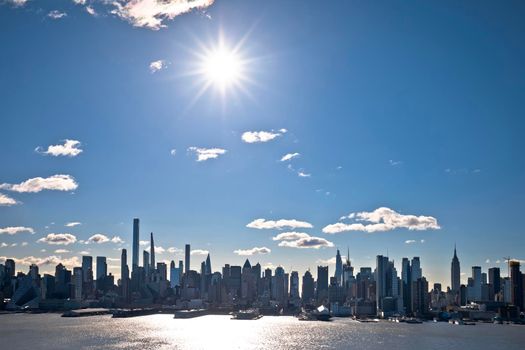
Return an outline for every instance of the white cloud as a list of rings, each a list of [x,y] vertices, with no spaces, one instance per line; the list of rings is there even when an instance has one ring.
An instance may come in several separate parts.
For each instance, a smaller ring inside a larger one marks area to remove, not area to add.
[[[167,65],[165,60],[158,60],[150,63],[149,68],[151,73],[155,73],[160,70],[164,69]]]
[[[54,251],[56,254],[60,254],[69,253],[70,251],[66,249],[58,249]]]
[[[53,19],[59,19],[67,16],[67,13],[59,11],[60,10],[52,10],[46,15],[49,17]]]
[[[94,234],[87,240],[86,244],[93,243],[100,244],[105,243],[110,241],[110,240],[106,235],[102,234]]]
[[[396,212],[390,208],[382,207],[370,212],[364,212],[352,213],[345,218],[354,219],[358,222],[348,224],[339,222],[340,223],[330,224],[323,228],[323,233],[334,234],[349,231],[362,231],[370,233],[388,231],[400,228],[405,228],[409,230],[417,230],[440,229],[436,218],[429,216],[404,215]]]
[[[209,251],[208,250],[196,249],[197,250],[192,250],[190,253],[190,255],[205,255],[209,254]]]
[[[98,14],[92,6],[86,6],[85,9],[87,13],[93,16],[98,16]]]
[[[24,242],[21,243],[21,246],[26,246],[30,243],[24,241]]]
[[[86,242],[86,244],[94,243],[96,244],[100,244],[109,242],[116,243],[124,243],[124,241],[118,236],[114,236],[111,238],[103,234],[98,233],[100,234],[95,234],[90,237]]]
[[[490,259],[486,259],[485,263],[488,264],[492,261]]]
[[[81,225],[81,222],[69,222],[64,225],[67,227],[73,227]]]
[[[67,245],[75,243],[77,240],[76,236],[73,235],[68,233],[51,233],[46,236],[47,237],[40,238],[37,242],[50,244],[55,245]]]
[[[403,162],[402,161],[390,160],[389,159],[389,164],[392,166],[397,166],[403,164]]]
[[[292,159],[300,156],[300,153],[296,153],[298,152],[294,153],[289,153],[283,156],[280,160],[281,162],[288,161]]]
[[[143,27],[155,30],[165,27],[164,21],[171,20],[177,16],[191,11],[195,9],[204,9],[213,4],[214,0],[165,0],[161,1],[155,0],[116,0],[111,3],[115,8],[112,13],[127,21],[137,27]]]
[[[247,143],[252,143],[267,142],[272,140],[282,135],[288,131],[285,129],[281,129],[277,131],[248,131],[243,133],[241,137],[242,140]]]
[[[195,153],[197,156],[197,160],[198,162],[205,161],[209,159],[213,159],[218,158],[220,154],[221,155],[226,154],[227,150],[219,148],[200,148],[192,146],[188,148],[188,151],[191,152]]]
[[[299,177],[311,177],[311,174],[303,172],[304,171],[300,171],[297,173]]]
[[[59,144],[60,145],[52,145],[48,146],[47,150],[44,151],[42,147],[38,147],[34,150],[38,153],[54,156],[65,156],[74,157],[78,155],[84,151],[78,147],[82,144],[78,140],[74,140],[66,139],[63,145]]]
[[[26,4],[28,0],[8,0],[6,1],[12,4],[16,7],[20,7],[25,5]]]
[[[21,258],[12,258],[15,262],[17,264],[28,266],[34,264],[41,266],[48,265],[53,265],[51,266],[57,265],[61,263],[67,268],[71,269],[80,265],[80,261],[78,257],[66,258],[62,258],[58,256],[53,255],[46,257],[41,258],[39,257],[29,256]],[[4,261],[10,257],[1,256],[0,261]]]
[[[171,151],[170,149],[170,154],[173,156],[177,155],[176,154],[176,149],[172,149]]]
[[[407,240],[406,239],[405,244],[413,244],[418,242],[415,240]]]
[[[270,220],[266,220],[261,218],[254,220],[245,226],[249,228],[262,229],[282,229],[286,227],[292,228],[310,228],[314,227],[310,223],[293,219],[281,219],[276,221]]]
[[[35,233],[34,229],[30,227],[18,226],[16,227],[10,227],[0,228],[0,234],[2,234],[15,235],[15,234],[27,232],[33,234]]]
[[[306,233],[298,232],[283,232],[272,238],[272,240],[276,241],[287,240],[298,240],[298,239],[310,237],[310,235]]]
[[[0,206],[10,206],[15,205],[21,203],[8,196],[1,193],[0,194]]]
[[[77,5],[84,5],[86,4],[86,0],[73,0],[73,2]]]
[[[0,248],[6,247],[9,245],[3,242],[1,243],[0,244]]]
[[[297,240],[290,241],[286,240],[281,241],[278,245],[281,247],[295,248],[308,249],[317,249],[327,247],[334,247],[333,243],[323,238],[310,236],[311,237],[301,238]]]
[[[35,193],[44,190],[71,191],[76,189],[78,185],[73,177],[69,175],[65,175],[57,174],[59,175],[54,175],[47,178],[38,177],[29,179],[19,184],[12,184],[6,183],[0,184],[0,189],[10,190],[11,191],[23,193],[27,192],[31,193]]]
[[[149,245],[149,241],[145,240],[140,240],[139,243],[139,245],[144,246]]]
[[[234,251],[235,254],[242,256],[250,256],[258,254],[267,254],[271,253],[271,249],[270,249],[266,247],[253,247],[255,248],[247,249],[239,249]]]

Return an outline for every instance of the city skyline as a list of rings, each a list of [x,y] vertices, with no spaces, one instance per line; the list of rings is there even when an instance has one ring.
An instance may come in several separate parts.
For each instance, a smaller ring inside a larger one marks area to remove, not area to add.
[[[119,277],[121,249],[126,249],[130,274],[154,232],[156,250],[149,258],[161,262],[182,260],[186,243],[191,243],[193,270],[211,251],[214,266],[260,261],[262,266],[282,266],[288,271],[310,271],[316,277],[318,265],[328,265],[331,276],[336,266],[336,250],[349,251],[352,265],[375,267],[377,254],[390,257],[401,272],[403,257],[421,257],[421,267],[429,282],[450,285],[450,261],[456,243],[462,270],[461,283],[466,284],[472,266],[497,267],[507,276],[505,257],[525,261],[522,224],[516,219],[523,210],[525,163],[517,150],[525,148],[525,124],[521,117],[523,25],[513,8],[482,1],[474,12],[458,4],[385,4],[342,2],[332,9],[317,3],[297,5],[283,2],[203,1],[178,9],[152,7],[145,17],[132,3],[121,7],[104,2],[54,1],[0,1],[0,45],[8,49],[0,55],[0,93],[2,97],[0,139],[0,262],[13,257],[26,273],[31,263],[38,263],[42,272],[52,272],[61,260],[69,269],[81,265],[81,255],[106,256],[108,271]],[[141,218],[141,238],[133,241],[132,217]]]

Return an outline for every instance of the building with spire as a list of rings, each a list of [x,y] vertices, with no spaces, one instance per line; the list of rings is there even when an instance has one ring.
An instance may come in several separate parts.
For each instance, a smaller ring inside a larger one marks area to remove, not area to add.
[[[132,270],[135,270],[139,265],[139,219],[134,217],[133,222],[133,241],[132,262]]]
[[[460,263],[458,257],[457,258],[456,245],[454,248],[454,255],[452,259],[451,266],[451,288],[452,292],[457,293],[455,294],[459,293],[461,287],[460,278]]]
[[[152,270],[155,269],[156,264],[155,261],[155,249],[154,245],[153,232],[151,232],[150,235],[150,257],[151,261],[150,266]]]
[[[339,249],[337,249],[336,257],[336,261],[335,272],[334,277],[336,278],[337,282],[338,285],[342,285],[343,279],[343,265],[342,260]]]

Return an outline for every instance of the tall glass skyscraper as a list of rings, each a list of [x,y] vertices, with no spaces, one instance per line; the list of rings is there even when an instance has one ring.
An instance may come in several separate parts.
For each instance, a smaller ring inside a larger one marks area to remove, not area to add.
[[[133,241],[132,262],[132,270],[135,270],[139,265],[139,220],[138,218],[134,218],[133,223]]]

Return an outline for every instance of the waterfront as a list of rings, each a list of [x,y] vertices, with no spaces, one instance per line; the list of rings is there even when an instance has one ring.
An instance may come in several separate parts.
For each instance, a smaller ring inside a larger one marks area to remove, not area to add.
[[[445,323],[427,323],[416,325],[389,322],[369,323],[361,323],[346,319],[336,319],[331,322],[302,322],[292,317],[271,317],[267,316],[255,321],[231,321],[229,316],[210,315],[186,320],[177,320],[171,315],[163,314],[124,319],[112,319],[109,315],[78,318],[63,318],[58,314],[11,314],[0,316],[0,338],[3,344],[10,344],[5,349],[131,349],[352,349],[363,349],[367,350],[384,349],[398,350],[405,349],[503,349],[507,350],[522,349],[522,345],[525,340],[525,327],[516,325],[477,324],[476,326],[456,326]]]

